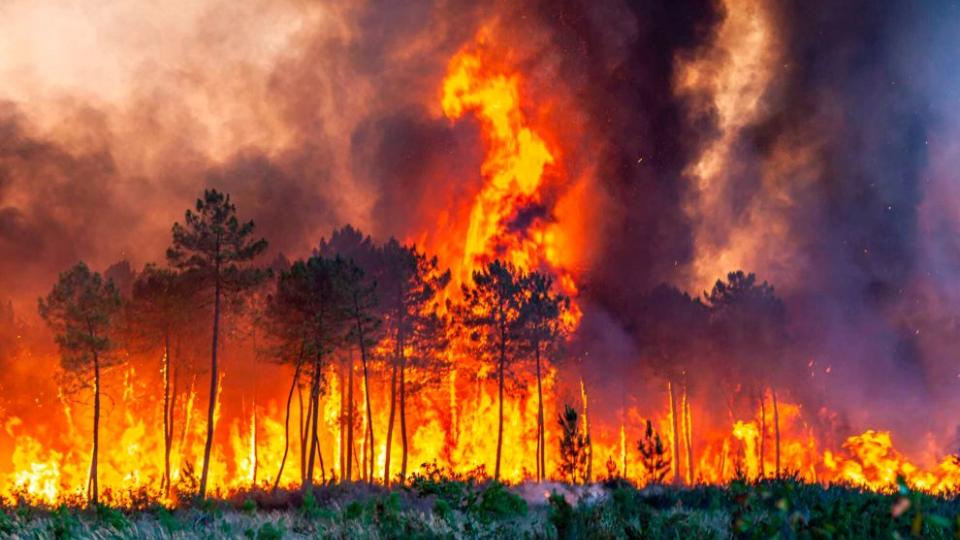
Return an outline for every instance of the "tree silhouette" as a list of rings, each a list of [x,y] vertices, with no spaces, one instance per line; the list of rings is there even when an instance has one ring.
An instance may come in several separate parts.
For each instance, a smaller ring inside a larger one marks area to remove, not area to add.
[[[674,482],[679,482],[681,478],[681,442],[687,442],[687,425],[681,425],[680,419],[686,417],[682,406],[678,407],[675,389],[683,388],[686,393],[688,372],[699,372],[697,362],[708,356],[707,343],[709,315],[709,309],[704,303],[673,287],[665,284],[656,287],[641,298],[638,303],[636,325],[634,332],[639,346],[645,357],[656,373],[667,381],[669,406],[671,419],[671,445]],[[692,444],[687,445],[687,467],[692,479],[694,462]]]
[[[380,312],[377,308],[379,301],[377,294],[378,286],[377,278],[382,272],[381,255],[371,238],[352,226],[348,225],[333,232],[329,241],[322,239],[317,254],[327,257],[339,257],[349,262],[342,277],[346,301],[345,308],[352,323],[349,331],[348,342],[356,344],[360,353],[365,399],[366,423],[364,466],[363,475],[372,483],[374,475],[374,456],[375,442],[373,426],[370,383],[370,351],[377,341],[377,333],[381,326]],[[353,366],[352,355],[350,359],[347,387],[347,408],[346,467],[347,479],[352,478],[353,438],[354,431]],[[389,451],[386,460],[389,465]]]
[[[443,345],[445,320],[437,313],[437,297],[450,281],[450,270],[440,271],[437,257],[429,258],[413,246],[402,245],[392,237],[382,248],[382,267],[380,293],[383,312],[390,338],[393,342],[393,361],[391,365],[391,391],[384,471],[385,483],[389,486],[392,438],[396,409],[399,404],[402,453],[400,477],[401,481],[406,477],[408,448],[406,397],[410,389],[407,376],[410,361],[427,372],[437,376],[442,365],[438,360],[438,351]],[[408,359],[408,350],[413,352],[413,357]]]
[[[320,413],[319,398],[324,389],[324,371],[326,359],[342,344],[347,332],[348,317],[342,279],[347,263],[339,258],[330,259],[315,255],[304,261],[300,259],[278,277],[276,292],[269,297],[268,316],[272,321],[269,327],[273,335],[289,348],[298,347],[296,378],[302,373],[309,377],[310,397],[308,415],[306,444],[309,448],[303,486],[305,491],[311,489],[313,483],[315,459],[319,453],[318,422]],[[320,467],[323,472],[322,454]]]
[[[726,281],[718,280],[711,291],[704,296],[711,310],[710,317],[711,333],[719,348],[737,361],[728,363],[734,368],[727,375],[729,385],[737,384],[747,388],[751,407],[758,394],[763,410],[765,398],[765,388],[769,386],[772,390],[775,439],[775,475],[780,476],[780,464],[779,410],[777,396],[778,377],[783,377],[786,381],[799,375],[796,369],[797,364],[784,361],[788,338],[786,326],[786,312],[783,302],[775,295],[774,288],[766,282],[759,282],[754,274],[738,271],[729,273]],[[765,444],[765,416],[762,412],[759,451],[760,474],[763,475]]]
[[[119,293],[111,281],[104,281],[98,273],[92,272],[81,262],[62,274],[48,296],[39,300],[39,314],[54,332],[61,356],[61,364],[65,372],[76,377],[83,385],[93,382],[94,408],[92,432],[93,443],[88,490],[88,500],[96,506],[98,500],[98,470],[101,370],[120,361],[116,358],[108,356],[114,345],[109,335],[122,307]]]
[[[194,288],[190,280],[177,271],[148,264],[131,284],[132,299],[128,306],[128,318],[134,333],[153,350],[158,344],[163,352],[163,387],[164,472],[160,490],[171,489],[170,472],[170,460],[174,431],[174,414],[177,395],[176,390],[177,364],[174,360],[173,340],[181,340],[199,313],[194,301]]]
[[[646,422],[646,427],[643,438],[638,443],[638,447],[641,457],[641,463],[652,483],[658,484],[662,483],[670,470],[670,459],[667,454],[660,436],[653,428],[652,423],[649,419]]]
[[[221,309],[221,303],[225,295],[234,299],[266,278],[267,272],[251,266],[251,261],[266,250],[267,242],[263,239],[253,240],[254,225],[253,221],[241,223],[237,218],[235,205],[231,203],[229,195],[213,190],[206,190],[202,198],[197,200],[195,211],[186,210],[184,224],[174,223],[172,231],[172,245],[167,252],[169,264],[185,273],[199,285],[203,291],[212,292],[213,308],[210,391],[203,465],[198,495],[205,498],[214,432],[218,382],[218,352]]]
[[[376,344],[375,335],[381,323],[375,310],[378,301],[376,295],[376,283],[366,278],[364,270],[351,259],[343,266],[340,277],[342,292],[345,297],[344,307],[349,323],[347,342],[356,344],[360,353],[366,399],[367,433],[370,443],[367,447],[369,452],[369,457],[365,456],[365,462],[369,468],[364,473],[372,483],[373,475],[374,451],[372,419],[369,384],[369,351]],[[353,368],[351,355],[351,364],[348,370],[349,376],[347,397],[348,401],[347,422],[348,428],[346,444],[346,479],[352,479],[353,437],[354,429]]]
[[[538,400],[537,435],[537,478],[539,482],[546,477],[545,460],[545,434],[542,380],[542,358],[554,349],[564,333],[561,315],[569,306],[569,299],[560,294],[552,293],[552,278],[543,274],[533,272],[520,279],[523,298],[520,322],[520,341],[522,349],[528,354],[532,354],[535,362]]]
[[[559,472],[566,481],[576,484],[586,481],[587,471],[588,449],[590,445],[590,436],[580,432],[579,415],[575,409],[569,405],[565,405],[563,412],[558,415],[558,423],[561,429],[561,437],[559,442],[560,458]]]
[[[498,435],[494,477],[499,481],[503,438],[503,409],[505,372],[508,362],[514,359],[520,334],[520,321],[523,303],[521,282],[523,278],[513,265],[495,260],[478,271],[474,271],[472,277],[473,285],[463,285],[463,301],[456,309],[458,318],[469,334],[470,339],[480,357],[496,366],[499,408],[498,417]]]

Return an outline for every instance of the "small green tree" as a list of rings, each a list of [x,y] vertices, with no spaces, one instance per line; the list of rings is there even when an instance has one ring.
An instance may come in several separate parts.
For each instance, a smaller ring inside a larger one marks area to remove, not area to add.
[[[213,190],[206,190],[202,198],[197,200],[195,211],[186,210],[184,224],[174,223],[172,231],[172,245],[167,252],[168,262],[174,267],[186,273],[199,284],[201,291],[212,292],[213,310],[210,389],[204,459],[199,490],[200,498],[205,497],[208,477],[210,456],[213,442],[218,381],[218,354],[221,305],[224,295],[235,299],[261,282],[269,273],[249,264],[267,249],[266,239],[253,239],[254,221],[241,223],[238,219],[235,205],[231,203],[229,195]]]
[[[670,471],[670,459],[665,448],[658,432],[653,429],[652,422],[648,419],[646,422],[646,426],[643,438],[638,443],[638,447],[641,457],[641,463],[651,483],[661,484]]]
[[[560,461],[559,470],[562,477],[567,481],[574,484],[586,482],[588,451],[590,444],[590,437],[580,431],[579,415],[575,409],[569,405],[565,405],[563,412],[558,415],[558,423],[561,429],[560,448]]]
[[[60,350],[62,366],[67,375],[75,377],[84,387],[92,382],[94,401],[92,434],[93,442],[88,489],[88,500],[95,505],[98,501],[98,469],[100,404],[101,390],[101,370],[109,366],[119,363],[119,358],[108,355],[114,346],[110,333],[120,312],[121,304],[120,294],[111,281],[104,282],[100,274],[91,271],[82,261],[62,274],[47,297],[39,300],[39,313],[55,334],[55,338]]]

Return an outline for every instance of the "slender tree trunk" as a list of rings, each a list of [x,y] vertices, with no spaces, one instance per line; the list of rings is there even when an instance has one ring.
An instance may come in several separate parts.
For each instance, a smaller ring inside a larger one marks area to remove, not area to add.
[[[761,415],[760,424],[759,459],[759,474],[760,478],[765,478],[765,465],[764,461],[765,453],[766,428],[765,391],[762,391],[760,398],[760,409]]]
[[[95,352],[93,356],[94,362],[94,405],[93,428],[93,446],[90,473],[90,490],[89,497],[90,503],[94,506],[98,504],[98,463],[99,441],[100,398],[101,379],[100,370],[99,355]]]
[[[163,368],[164,378],[164,390],[163,401],[164,415],[163,419],[164,441],[164,472],[162,480],[161,490],[167,495],[170,490],[170,461],[172,441],[172,415],[170,390],[171,384],[171,363],[170,356],[171,352],[169,331],[164,335],[164,364]]]
[[[366,463],[366,468],[365,473],[371,485],[374,481],[374,435],[372,417],[372,410],[370,393],[368,362],[366,357],[365,348],[361,344],[361,357],[363,372],[363,378],[366,413],[367,418],[366,425],[366,440],[364,448],[364,459]],[[369,458],[366,457],[369,452]]]
[[[668,380],[668,392],[671,420],[671,432],[673,461],[673,483],[680,483],[681,479],[680,474],[680,441],[678,435],[679,428],[678,423],[676,403],[673,388],[672,382]]]
[[[588,398],[582,376],[580,382],[580,386],[583,411],[583,426],[587,444],[586,446],[587,458],[586,470],[584,476],[584,482],[585,484],[590,482],[592,478],[592,466],[593,454],[592,439],[590,436],[589,417],[588,410]]]
[[[306,465],[308,440],[307,437],[309,427],[310,409],[309,401],[307,407],[307,414],[305,418],[304,413],[304,403],[302,398],[303,392],[298,384],[297,389],[299,411],[298,422],[299,420],[300,450],[300,470],[301,486],[304,482],[306,477]]]
[[[401,354],[399,373],[399,395],[401,439],[402,453],[400,479],[402,484],[405,480],[408,462],[408,450],[407,427],[405,409],[405,354]]]
[[[322,484],[327,484],[326,470],[323,457],[322,450],[319,441],[318,433],[314,433],[314,442],[317,450],[318,464],[320,469],[321,475],[321,480]],[[318,401],[317,409],[319,412],[319,396]]]
[[[535,346],[536,369],[538,402],[538,408],[537,453],[537,467],[538,481],[542,481],[546,478],[545,463],[545,453],[544,444],[545,440],[544,429],[544,415],[542,385],[541,362],[541,352],[538,342]]]
[[[319,394],[320,368],[320,362],[318,358],[315,362],[314,370],[312,374],[311,385],[310,407],[309,438],[310,449],[307,464],[307,468],[305,480],[303,485],[305,493],[313,487],[313,481],[315,460],[318,450],[318,438]]]
[[[272,490],[277,490],[283,473],[289,450],[289,446],[290,416],[292,400],[294,392],[297,387],[302,365],[302,361],[298,358],[295,369],[295,371],[290,389],[288,393],[288,398],[286,402],[285,425],[284,439],[285,443],[284,451],[276,478]]]
[[[251,429],[252,430],[251,435],[253,450],[253,472],[252,476],[251,489],[257,488],[258,461],[258,454],[257,419],[258,421],[257,415],[256,396],[254,396],[253,405],[253,419]]]
[[[773,410],[774,416],[775,446],[775,472],[776,478],[780,479],[781,465],[780,429],[779,419],[778,402],[776,390],[772,389]]]
[[[370,440],[370,451],[371,455],[370,464],[370,473],[369,477],[371,484],[373,480],[373,447],[372,408],[370,402],[370,395],[365,331],[363,327],[359,303],[359,298],[354,293],[354,311],[356,320],[357,332],[363,372],[363,380],[366,405],[367,425],[367,429]],[[351,396],[350,405],[351,409],[351,434],[350,439],[352,452],[353,430],[353,401]],[[350,391],[352,396],[353,382],[352,362],[350,377],[351,384]]]
[[[341,388],[339,404],[338,424],[339,432],[337,437],[338,441],[339,458],[338,469],[339,474],[342,480],[346,469],[346,464],[347,456],[345,452],[346,444],[347,399],[346,390],[346,378],[343,372],[345,368],[345,362],[341,362],[337,372],[339,377]]]
[[[352,481],[354,434],[354,400],[353,393],[354,385],[353,358],[351,353],[348,369],[347,414],[347,423],[348,425],[346,443],[346,449],[347,453],[346,460],[346,470],[345,481]]]
[[[389,487],[391,483],[390,472],[392,439],[396,409],[396,404],[398,359],[395,358],[391,372],[390,395],[390,402],[385,453],[384,478],[384,486]]]
[[[692,418],[689,398],[686,383],[684,383],[684,400],[683,398],[684,408],[683,412],[684,422],[683,429],[685,445],[687,450],[686,454],[687,458],[688,484],[693,485],[695,478],[694,461],[694,453],[692,439]]]
[[[498,433],[495,468],[495,480],[499,481],[500,477],[503,434],[503,411],[504,389],[504,369],[506,353],[506,342],[505,329],[501,326],[500,352],[498,366],[498,399],[499,403],[498,420]]]
[[[221,295],[221,288],[219,258],[219,240],[218,238],[215,284],[215,293],[211,365],[211,378],[206,437],[204,452],[204,456],[199,495],[201,499],[205,497],[206,493],[209,469],[209,465],[214,433],[215,412],[216,408],[218,383],[218,360],[217,355],[218,349],[219,326]]]
[[[177,378],[178,370],[173,369],[174,364],[171,357],[170,364],[170,381],[169,416],[169,430],[167,434],[167,440],[171,456],[175,435],[175,414],[177,402],[178,390]],[[181,347],[179,338],[178,338],[176,347],[178,358],[180,358]],[[172,480],[168,478],[168,484],[167,488],[168,492],[172,489]],[[172,465],[170,474],[172,475]]]

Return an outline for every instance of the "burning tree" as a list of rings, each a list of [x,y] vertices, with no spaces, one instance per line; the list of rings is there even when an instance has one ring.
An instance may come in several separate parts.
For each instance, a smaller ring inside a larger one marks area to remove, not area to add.
[[[198,314],[194,300],[193,284],[182,273],[148,264],[132,283],[132,299],[128,306],[128,319],[136,336],[148,343],[148,347],[153,351],[159,345],[163,353],[163,419],[164,469],[161,490],[171,489],[170,472],[170,462],[174,431],[174,414],[177,395],[173,340],[179,342],[190,327]]]
[[[772,393],[775,448],[775,477],[780,476],[780,440],[779,407],[777,399],[775,373],[787,377],[799,375],[788,362],[780,361],[787,347],[786,315],[783,303],[774,293],[774,288],[766,282],[758,282],[755,275],[738,271],[729,273],[726,281],[718,280],[706,298],[711,310],[710,317],[711,330],[717,343],[725,350],[740,357],[739,365],[743,368],[740,372],[731,374],[731,384],[746,385],[751,402],[759,395],[761,410],[760,441],[758,452],[759,475],[764,477],[764,464],[766,433],[765,390],[768,386]]]
[[[325,361],[344,342],[349,321],[345,308],[347,299],[342,283],[342,277],[347,270],[348,263],[339,258],[330,259],[315,255],[304,261],[300,259],[278,277],[276,292],[269,299],[268,315],[272,321],[270,327],[272,334],[280,341],[298,349],[296,379],[302,372],[309,376],[310,397],[308,412],[306,445],[309,449],[303,483],[304,491],[309,490],[313,484],[315,458],[319,453],[318,423],[320,414],[319,399],[323,390]],[[321,455],[320,468],[324,468]]]
[[[364,470],[362,475],[372,482],[374,477],[374,433],[369,370],[370,350],[376,344],[382,321],[377,294],[378,284],[375,278],[382,273],[381,255],[371,238],[352,226],[348,225],[333,232],[329,241],[321,240],[317,253],[326,257],[340,257],[348,261],[342,280],[346,302],[344,308],[350,321],[348,342],[356,344],[360,352],[365,402],[366,426],[363,462]],[[349,358],[346,423],[348,427],[346,441],[346,478],[352,478],[353,440],[355,422],[353,390],[353,360]],[[389,451],[386,464],[389,470]]]
[[[539,482],[546,477],[545,460],[545,434],[542,383],[542,358],[551,352],[565,332],[561,318],[562,312],[569,307],[569,299],[561,295],[552,292],[552,279],[548,276],[535,272],[523,277],[521,281],[524,299],[521,311],[520,330],[520,340],[522,348],[534,357],[537,386],[538,407],[537,428],[537,478]]]
[[[707,356],[704,337],[708,332],[709,310],[703,302],[669,285],[659,285],[640,299],[637,339],[648,360],[658,375],[666,380],[670,415],[670,432],[668,436],[673,459],[667,461],[672,465],[674,482],[681,482],[681,467],[685,464],[688,478],[691,482],[694,477],[693,435],[688,406],[688,373],[696,366],[695,362]],[[686,463],[682,458],[682,450],[686,447]]]
[[[115,345],[109,337],[121,308],[120,294],[111,281],[104,282],[100,274],[91,271],[82,261],[61,275],[48,296],[39,300],[39,314],[56,334],[56,341],[60,349],[62,366],[66,373],[75,377],[84,386],[89,385],[92,376],[94,403],[92,434],[93,442],[88,489],[88,499],[93,505],[98,503],[98,470],[100,404],[101,390],[101,369],[119,363],[119,359],[108,355]]]
[[[651,420],[647,419],[646,423],[646,427],[643,438],[638,443],[638,449],[641,456],[641,463],[647,475],[651,482],[658,484],[663,482],[670,470],[670,459],[664,446],[660,436],[653,428]]]
[[[381,322],[375,311],[378,301],[376,295],[376,283],[367,278],[363,269],[350,259],[343,268],[341,279],[345,303],[344,307],[349,329],[347,339],[348,343],[355,343],[360,352],[365,398],[366,420],[366,432],[364,436],[368,438],[370,444],[364,446],[369,455],[364,455],[364,464],[366,468],[363,473],[372,483],[373,477],[374,451],[372,415],[369,381],[369,352],[376,342],[374,336],[380,326]],[[347,413],[346,423],[348,427],[346,441],[346,479],[352,478],[352,463],[354,442],[353,438],[355,422],[353,388],[353,362],[352,357],[348,370]]]
[[[400,475],[401,481],[406,477],[408,449],[406,398],[409,389],[407,376],[409,360],[427,372],[437,372],[441,365],[438,359],[438,353],[443,344],[445,320],[437,313],[437,296],[449,283],[451,275],[449,270],[441,271],[436,257],[429,258],[413,246],[402,245],[392,237],[381,249],[382,279],[380,286],[381,305],[393,348],[393,361],[391,366],[390,408],[388,425],[384,471],[385,484],[390,482],[391,449],[395,414],[399,405],[400,435],[402,454]]]
[[[213,310],[210,391],[207,421],[207,430],[199,493],[201,498],[205,496],[208,477],[210,456],[213,440],[219,374],[218,367],[218,349],[222,299],[225,294],[235,299],[264,279],[268,273],[260,269],[250,266],[250,262],[267,249],[266,239],[253,239],[254,225],[253,221],[241,223],[237,218],[235,205],[231,203],[229,195],[213,190],[206,190],[202,198],[197,200],[195,212],[188,209],[185,213],[185,224],[175,223],[172,230],[173,242],[166,254],[171,265],[187,274],[198,283],[202,291],[213,293]]]
[[[561,437],[559,442],[560,460],[559,470],[562,477],[573,484],[585,482],[587,478],[587,463],[589,456],[588,450],[590,445],[590,439],[589,434],[581,433],[580,428],[579,415],[573,407],[565,405],[563,412],[558,415],[558,423],[561,429]]]
[[[480,357],[495,365],[498,383],[498,434],[494,477],[499,481],[503,438],[503,410],[505,373],[508,361],[513,360],[518,344],[523,299],[520,273],[513,265],[496,260],[472,274],[473,286],[463,285],[463,302],[457,309],[459,319],[469,333],[470,340],[475,344]]]

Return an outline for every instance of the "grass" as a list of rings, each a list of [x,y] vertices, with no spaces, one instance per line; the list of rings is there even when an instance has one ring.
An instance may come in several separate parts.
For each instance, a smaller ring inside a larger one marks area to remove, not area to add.
[[[618,538],[682,539],[691,538],[784,538],[960,538],[960,498],[929,495],[909,490],[904,484],[897,493],[873,493],[846,486],[819,486],[788,479],[756,482],[736,481],[726,486],[671,487],[658,485],[641,489],[619,479],[588,487],[549,484],[509,487],[491,481],[465,477],[450,477],[429,469],[395,490],[350,483],[320,486],[305,495],[295,491],[241,493],[226,500],[210,500],[173,509],[154,505],[128,509],[106,507],[84,508],[65,506],[51,508],[12,503],[0,509],[0,538],[244,538],[255,540],[306,538],[382,539],[407,538],[529,538],[533,539]]]

